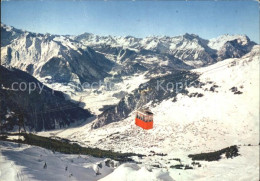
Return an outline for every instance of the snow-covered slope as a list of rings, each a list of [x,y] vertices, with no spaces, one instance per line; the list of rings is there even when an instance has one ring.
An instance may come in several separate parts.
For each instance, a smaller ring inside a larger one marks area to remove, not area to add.
[[[206,181],[215,181],[224,180],[228,181],[237,180],[243,181],[252,180],[256,181],[259,180],[259,146],[241,146],[239,153],[242,155],[233,159],[223,159],[219,161],[211,162],[205,162],[207,161],[199,162],[203,165],[200,167],[196,167],[190,170],[177,169],[165,168],[155,168],[151,170],[145,167],[141,167],[133,164],[125,164],[120,166],[112,173],[100,180],[105,181],[115,180],[120,177],[122,181],[165,181],[180,180],[187,181],[191,180]],[[165,157],[165,162],[170,161],[169,157]]]
[[[185,180],[214,180],[218,181],[219,179],[226,180],[234,180],[234,178],[240,178],[237,180],[258,180],[259,176],[257,172],[259,164],[257,157],[259,157],[259,147],[253,146],[240,146],[240,152],[241,156],[231,159],[222,159],[218,162],[201,162],[202,167],[198,167],[192,170],[181,170],[162,168],[158,168],[150,169],[145,166],[132,163],[123,164],[118,167],[114,167],[106,164],[106,159],[95,158],[83,155],[74,155],[62,154],[34,146],[22,145],[14,143],[0,141],[1,148],[0,153],[0,180],[7,181],[45,180],[80,180],[94,181],[98,180],[105,181],[119,180],[122,181],[162,181]],[[44,168],[45,162],[46,164],[46,168]]]
[[[83,127],[66,130],[59,130],[52,132],[46,132],[38,133],[46,136],[52,134],[78,141],[83,145],[90,145],[99,147],[105,149],[112,149],[117,151],[141,153],[151,156],[137,160],[149,169],[151,165],[157,164],[169,171],[171,175],[176,178],[181,178],[185,180],[199,178],[202,180],[210,179],[215,181],[217,174],[221,178],[229,180],[239,177],[257,181],[258,171],[254,168],[259,166],[259,145],[259,104],[259,44],[253,48],[251,52],[240,58],[231,58],[207,67],[194,70],[197,74],[201,74],[198,78],[200,86],[185,87],[188,92],[153,104],[147,103],[154,114],[154,128],[150,130],[144,130],[138,127],[134,123],[134,110],[129,115],[129,117],[120,121],[106,125],[98,129],[91,129],[91,124],[87,124]],[[196,171],[180,171],[180,176],[175,171],[169,170],[173,163],[169,161],[173,158],[181,158],[185,164],[192,162],[187,159],[187,155],[193,153],[207,152],[221,149],[231,145],[241,145],[241,156],[232,160],[222,161],[214,163],[205,163],[204,168],[200,168]],[[224,173],[223,169],[234,168],[238,170],[248,169],[248,174],[236,172]],[[158,153],[164,153],[168,155],[164,157],[150,155],[152,150]],[[243,147],[248,144],[255,145],[251,147]],[[242,166],[237,163],[245,165],[251,163],[247,166]],[[216,168],[217,164],[219,169]]]
[[[84,143],[84,139],[86,139],[95,145],[94,134],[107,132],[108,135],[111,131],[116,132],[120,130],[120,134],[126,133],[128,138],[134,139],[138,137],[146,140],[140,142],[140,147],[144,147],[143,143],[148,139],[147,146],[152,142],[153,136],[142,137],[141,134],[149,134],[156,135],[161,138],[170,139],[168,136],[172,134],[176,135],[181,134],[192,142],[192,144],[184,145],[190,147],[195,146],[198,142],[194,142],[193,137],[188,134],[182,134],[188,131],[191,135],[196,135],[200,137],[199,142],[204,136],[203,140],[208,141],[207,136],[210,135],[215,138],[211,140],[210,145],[206,146],[203,142],[198,143],[205,148],[214,146],[214,139],[217,143],[221,139],[225,140],[227,136],[236,137],[236,139],[228,139],[222,143],[225,145],[236,144],[240,142],[247,142],[258,143],[259,107],[259,45],[256,45],[252,51],[241,58],[228,59],[208,67],[194,70],[194,72],[201,74],[198,79],[201,85],[197,87],[186,87],[188,94],[176,94],[176,101],[173,101],[174,97],[157,102],[155,105],[151,105],[151,109],[155,113],[154,122],[154,130],[143,131],[134,125],[133,119],[134,111],[130,114],[128,118],[119,122],[105,126],[101,129],[92,130],[89,132],[76,133]],[[124,142],[120,142],[113,146],[119,149],[122,148],[126,149]],[[168,146],[168,148],[176,148],[176,143],[179,147],[183,144],[178,142],[173,141],[174,146]],[[86,130],[91,125],[87,125],[81,130]],[[105,144],[108,140],[99,146],[106,148]],[[211,126],[207,129],[204,127],[208,125]],[[203,94],[200,96],[195,96],[198,94]],[[204,135],[202,129],[206,131]],[[172,139],[177,139],[175,135]],[[239,136],[240,133],[245,136]],[[200,135],[198,131],[202,131]],[[157,143],[162,144],[163,142]]]
[[[139,167],[138,165],[134,164],[124,164],[120,166],[115,170],[115,171],[104,178],[99,180],[102,181],[111,181],[115,180],[128,181],[173,181],[172,177],[170,177],[168,172],[166,171],[156,170],[154,171],[148,170],[144,167]]]
[[[0,146],[1,147],[0,154],[0,181],[22,181],[31,180],[29,181],[38,180],[83,180],[94,181],[104,177],[114,171],[114,167],[110,167],[105,164],[106,159],[95,158],[90,156],[82,155],[74,155],[62,154],[57,152],[53,152],[39,147],[7,142],[0,141]],[[44,168],[45,162],[46,164],[46,168]]]

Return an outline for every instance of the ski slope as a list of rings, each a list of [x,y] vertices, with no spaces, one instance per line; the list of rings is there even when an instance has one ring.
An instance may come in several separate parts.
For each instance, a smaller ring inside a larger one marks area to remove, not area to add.
[[[112,167],[107,167],[105,164],[105,159],[95,158],[90,156],[82,155],[75,155],[63,154],[38,147],[8,142],[0,141],[0,181],[9,181],[46,180],[87,180],[92,181],[97,180],[111,173],[115,169]],[[101,163],[103,168],[99,168],[97,165]],[[101,175],[95,175],[98,171]],[[43,168],[46,162],[47,167]]]

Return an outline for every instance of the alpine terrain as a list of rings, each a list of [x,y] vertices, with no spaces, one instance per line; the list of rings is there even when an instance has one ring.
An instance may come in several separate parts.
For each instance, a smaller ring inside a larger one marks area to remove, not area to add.
[[[59,35],[35,33],[1,24],[0,104],[1,133],[0,138],[0,180],[100,180],[104,181],[119,180],[168,180],[236,180],[259,180],[259,74],[260,46],[244,35],[224,35],[208,40],[194,34],[186,34],[178,36],[152,36],[144,38],[138,38],[131,36],[101,36],[89,33],[77,35]],[[135,124],[136,111],[147,107],[153,114],[153,128],[148,130],[141,128]]]

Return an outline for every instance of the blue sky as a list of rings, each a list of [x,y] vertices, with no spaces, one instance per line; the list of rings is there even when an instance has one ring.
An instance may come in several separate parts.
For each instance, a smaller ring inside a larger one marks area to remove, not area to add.
[[[251,39],[259,43],[259,6],[257,1],[164,1],[72,1],[32,1],[5,1],[1,3],[1,21],[6,24],[19,28],[30,31],[42,33],[64,34],[77,35],[86,32],[102,35],[118,35],[122,36],[131,35],[138,37],[144,37],[154,35],[163,35],[174,36],[189,33],[193,33],[205,38],[212,38],[224,34],[246,34]]]

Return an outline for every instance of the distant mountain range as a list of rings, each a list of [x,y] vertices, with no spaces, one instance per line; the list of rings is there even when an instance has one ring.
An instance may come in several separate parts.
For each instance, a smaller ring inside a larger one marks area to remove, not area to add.
[[[197,35],[193,34],[187,34],[180,36],[172,37],[164,36],[160,37],[156,36],[144,38],[136,38],[131,36],[123,37],[101,36],[86,33],[72,38],[78,41],[87,46],[89,46],[98,51],[108,54],[117,55],[117,60],[122,62],[122,56],[127,50],[136,52],[138,54],[144,52],[151,52],[159,54],[171,55],[175,57],[192,66],[202,66],[210,64],[228,58],[233,58],[240,57],[246,53],[244,52],[249,52],[255,43],[251,41],[246,35],[224,35],[214,39],[208,40],[201,38]]]
[[[124,37],[104,36],[100,36],[88,33],[77,36],[65,36],[46,34],[32,33],[1,24],[1,57],[3,66],[12,66],[25,71],[36,77],[46,78],[49,82],[60,82],[64,83],[73,82],[77,83],[98,81],[108,77],[119,77],[123,75],[130,75],[135,73],[148,71],[147,76],[154,74],[165,74],[179,70],[188,70],[197,67],[206,66],[228,58],[240,57],[249,52],[256,43],[252,42],[246,35],[224,35],[215,39],[207,40],[201,38],[197,35],[191,34],[186,34],[181,36],[171,37],[166,36],[158,37],[137,38],[130,36]]]

